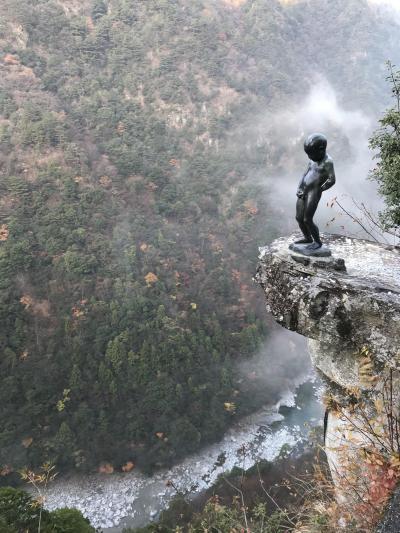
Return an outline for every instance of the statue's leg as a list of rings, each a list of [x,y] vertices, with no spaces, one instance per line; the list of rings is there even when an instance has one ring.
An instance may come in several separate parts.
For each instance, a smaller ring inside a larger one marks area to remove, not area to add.
[[[317,190],[313,190],[309,192],[305,201],[304,219],[304,223],[308,230],[311,235],[314,242],[307,248],[312,249],[317,249],[321,247],[322,243],[320,239],[319,229],[313,221],[313,217],[316,211],[319,202],[321,197],[321,193]]]
[[[298,223],[300,229],[304,235],[304,239],[301,239],[295,242],[295,244],[303,244],[312,243],[313,241],[311,234],[306,225],[304,221],[305,215],[305,202],[303,198],[298,198],[296,205],[296,220]]]

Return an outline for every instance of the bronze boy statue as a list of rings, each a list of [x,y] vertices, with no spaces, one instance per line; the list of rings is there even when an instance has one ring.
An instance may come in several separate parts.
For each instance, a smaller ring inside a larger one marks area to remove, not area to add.
[[[326,152],[327,144],[326,136],[316,133],[309,136],[304,143],[304,149],[310,160],[308,167],[300,182],[297,192],[296,215],[296,219],[303,234],[304,238],[294,243],[296,245],[309,245],[304,247],[309,253],[322,247],[318,228],[313,221],[313,217],[315,213],[323,191],[328,190],[336,183],[333,161]]]

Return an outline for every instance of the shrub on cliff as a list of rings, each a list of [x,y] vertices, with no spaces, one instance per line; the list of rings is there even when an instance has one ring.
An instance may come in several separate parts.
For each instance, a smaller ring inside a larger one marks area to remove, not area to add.
[[[54,532],[61,533],[90,533],[95,531],[86,518],[84,518],[80,511],[73,509],[63,508],[65,509],[58,509],[52,512],[51,515],[52,524]]]
[[[377,164],[370,175],[379,183],[380,189],[379,189],[385,200],[387,208],[381,215],[382,222],[387,229],[400,227],[400,71],[395,71],[392,64],[388,62],[389,77],[387,78],[391,85],[391,91],[395,101],[395,106],[386,111],[386,112],[380,121],[381,127],[375,132],[370,141],[370,147],[376,151]]]

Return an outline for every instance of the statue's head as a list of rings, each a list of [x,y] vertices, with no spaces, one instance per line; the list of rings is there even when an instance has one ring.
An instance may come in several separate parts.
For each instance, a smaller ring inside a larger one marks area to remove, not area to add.
[[[327,138],[323,135],[318,133],[314,133],[307,137],[304,143],[304,149],[310,159],[316,162],[319,162],[323,160],[326,154],[327,144]]]

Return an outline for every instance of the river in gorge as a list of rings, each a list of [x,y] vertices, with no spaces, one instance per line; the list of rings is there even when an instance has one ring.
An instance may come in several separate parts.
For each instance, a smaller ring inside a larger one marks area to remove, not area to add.
[[[194,496],[212,485],[220,474],[229,471],[235,466],[246,469],[262,459],[272,461],[276,459],[285,445],[291,447],[307,440],[311,428],[322,424],[322,408],[318,398],[319,384],[314,376],[308,373],[293,382],[291,389],[284,392],[275,406],[266,406],[255,413],[239,421],[227,431],[222,440],[206,447],[169,469],[161,470],[149,477],[135,471],[123,474],[93,474],[86,476],[73,476],[56,479],[49,487],[46,498],[46,508],[51,509],[63,507],[73,507],[81,510],[93,526],[108,533],[119,533],[126,527],[141,527],[155,519],[161,511],[167,507],[177,490]],[[166,486],[167,480],[172,480],[175,488]]]

